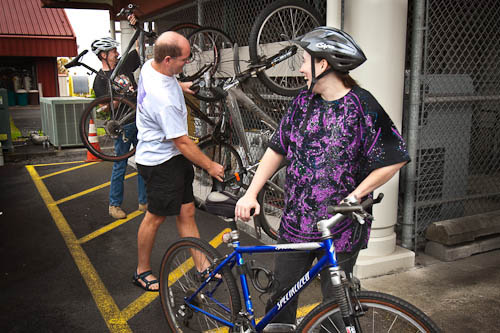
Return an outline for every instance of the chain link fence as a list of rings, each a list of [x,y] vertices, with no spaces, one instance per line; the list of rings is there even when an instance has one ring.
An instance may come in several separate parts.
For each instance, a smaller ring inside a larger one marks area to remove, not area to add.
[[[417,163],[414,222],[417,241],[422,240],[427,226],[432,222],[500,210],[500,7],[497,0],[460,1],[452,0],[427,0],[425,10],[424,45],[421,84],[417,158],[412,163]],[[410,51],[413,1],[409,1],[408,47]],[[407,69],[409,69],[411,51],[407,52]]]

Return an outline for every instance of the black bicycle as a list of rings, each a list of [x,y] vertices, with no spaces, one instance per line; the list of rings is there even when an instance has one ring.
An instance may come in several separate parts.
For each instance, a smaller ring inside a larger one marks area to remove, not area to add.
[[[97,98],[87,105],[81,117],[79,125],[79,133],[83,144],[91,153],[103,160],[116,162],[131,157],[135,152],[135,146],[125,153],[117,154],[114,147],[116,139],[120,138],[125,142],[131,139],[127,128],[135,123],[136,107],[136,93],[129,84],[117,75],[135,43],[139,39],[139,54],[141,66],[146,61],[146,49],[148,45],[152,46],[157,34],[151,30],[151,25],[146,31],[140,22],[134,26],[135,32],[120,59],[109,78],[81,61],[88,50],[82,52],[64,67],[68,68],[82,66],[97,75],[105,79],[108,84],[109,95]],[[193,23],[180,23],[168,29],[186,35],[201,27]],[[137,8],[135,4],[130,4],[119,12],[117,16],[126,17],[134,12]]]

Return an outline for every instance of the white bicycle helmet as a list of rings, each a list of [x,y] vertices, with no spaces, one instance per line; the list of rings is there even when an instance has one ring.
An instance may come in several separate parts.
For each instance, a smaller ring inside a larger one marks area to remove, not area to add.
[[[99,53],[103,51],[106,52],[118,47],[119,43],[115,40],[110,37],[104,37],[94,41],[91,45],[91,49],[94,54],[99,55]]]

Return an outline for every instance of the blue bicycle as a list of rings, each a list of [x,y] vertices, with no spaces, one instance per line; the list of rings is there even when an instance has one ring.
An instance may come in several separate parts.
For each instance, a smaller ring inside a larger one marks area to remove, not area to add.
[[[232,253],[223,256],[204,240],[193,238],[182,238],[169,247],[163,258],[160,273],[160,295],[162,307],[170,328],[174,332],[357,332],[441,332],[436,324],[420,310],[405,301],[390,295],[377,292],[361,291],[359,281],[355,278],[347,278],[337,263],[330,229],[350,215],[362,224],[369,215],[365,210],[381,200],[383,195],[379,195],[376,200],[369,199],[359,204],[342,205],[329,207],[329,214],[335,214],[331,218],[317,222],[318,228],[323,234],[323,242],[256,246],[240,246],[239,235],[234,217],[234,206],[237,199],[214,191],[207,199],[207,210],[221,216],[225,217],[230,224],[232,231],[225,237],[228,244],[233,247]],[[262,276],[257,273],[263,269],[256,268],[244,261],[243,254],[300,251],[314,251],[322,250],[325,254],[302,278],[288,288],[284,294],[276,300],[273,308],[265,314],[260,321],[256,322],[249,286],[249,278],[256,289],[268,290],[272,283],[272,273],[264,270],[265,275],[269,279],[267,285],[262,285]],[[317,306],[300,322],[299,326],[269,322],[318,275],[322,269],[329,269],[335,297]],[[240,293],[233,272],[238,275],[245,308],[242,308]],[[196,266],[208,267],[200,272]]]

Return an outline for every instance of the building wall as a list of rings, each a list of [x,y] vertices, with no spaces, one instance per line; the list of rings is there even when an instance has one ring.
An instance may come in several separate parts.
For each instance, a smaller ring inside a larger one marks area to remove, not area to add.
[[[48,58],[38,58],[36,63],[38,83],[42,83],[42,91],[43,97],[55,97],[59,96],[58,88],[57,71],[57,59],[52,57]]]

